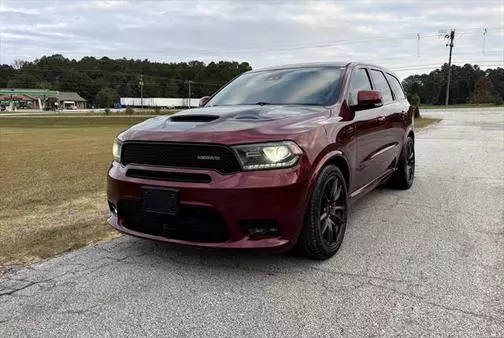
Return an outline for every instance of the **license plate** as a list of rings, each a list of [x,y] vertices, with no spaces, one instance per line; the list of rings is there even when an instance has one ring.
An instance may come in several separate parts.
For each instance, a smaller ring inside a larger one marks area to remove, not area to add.
[[[164,214],[175,215],[178,213],[179,205],[179,192],[177,189],[165,188],[152,188],[143,188],[143,210],[147,212],[151,212]]]

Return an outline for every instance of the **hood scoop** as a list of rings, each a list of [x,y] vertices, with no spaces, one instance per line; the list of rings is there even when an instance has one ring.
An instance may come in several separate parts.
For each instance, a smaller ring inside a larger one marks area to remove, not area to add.
[[[191,115],[187,114],[189,115],[175,115],[170,117],[170,121],[175,122],[210,122],[219,118],[219,116],[215,115]]]
[[[233,116],[233,119],[238,120],[267,120],[271,119],[267,117],[267,115],[262,113],[260,109],[253,109],[249,110],[243,111]]]

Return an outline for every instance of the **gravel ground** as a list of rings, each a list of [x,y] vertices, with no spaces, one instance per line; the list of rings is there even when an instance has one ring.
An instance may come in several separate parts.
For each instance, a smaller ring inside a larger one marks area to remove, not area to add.
[[[343,245],[335,257],[323,263],[286,255],[208,250],[165,245],[123,236],[115,240],[85,248],[8,274],[0,278],[0,336],[95,336],[139,335],[214,336],[278,336],[399,335],[404,336],[435,335],[504,336],[504,111],[496,109],[454,109],[446,111],[429,110],[425,115],[444,118],[441,122],[418,133],[416,138],[417,156],[417,177],[411,191],[397,191],[381,188],[368,195],[355,205]]]

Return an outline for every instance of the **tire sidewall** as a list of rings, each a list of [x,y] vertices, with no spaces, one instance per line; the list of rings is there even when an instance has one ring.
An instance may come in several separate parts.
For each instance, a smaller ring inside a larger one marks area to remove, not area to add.
[[[408,188],[412,185],[414,180],[415,174],[415,163],[413,167],[413,173],[412,177],[408,181],[408,174],[409,176],[407,163],[408,159],[408,146],[411,142],[411,144],[413,148],[413,152],[415,153],[414,144],[414,142],[410,135],[408,137],[405,144],[403,148],[401,166],[402,164],[402,168],[401,168],[405,183]]]
[[[339,168],[333,165],[329,165],[323,169],[317,181],[310,200],[309,208],[307,214],[307,224],[304,226],[310,229],[313,239],[318,247],[322,249],[324,255],[331,256],[339,249],[343,240],[348,219],[349,204],[348,201],[347,184],[343,175]],[[342,192],[344,195],[346,209],[345,216],[345,221],[339,234],[338,235],[337,241],[330,245],[324,240],[321,232],[320,221],[320,211],[321,207],[323,190],[327,181],[335,175],[342,183]]]

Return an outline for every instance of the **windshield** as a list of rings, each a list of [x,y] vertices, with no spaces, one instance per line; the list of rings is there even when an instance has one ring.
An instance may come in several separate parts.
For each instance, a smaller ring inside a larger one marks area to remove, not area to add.
[[[298,68],[252,72],[243,74],[234,80],[215,95],[206,106],[227,105],[273,104],[284,105],[329,105],[334,103],[338,98],[340,79],[343,71],[342,68],[330,67],[314,67],[312,68]]]

